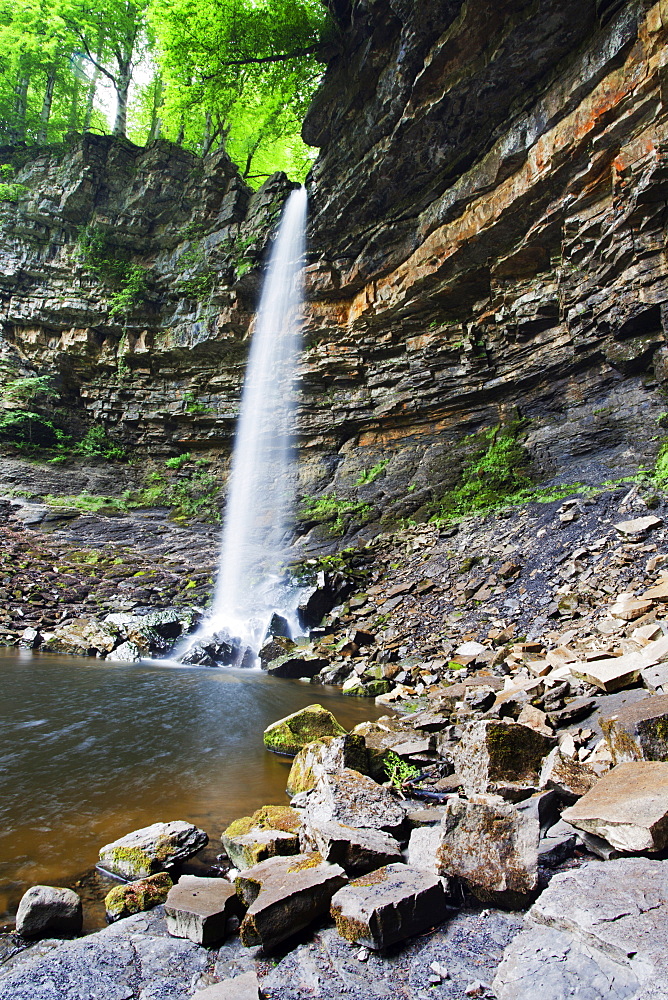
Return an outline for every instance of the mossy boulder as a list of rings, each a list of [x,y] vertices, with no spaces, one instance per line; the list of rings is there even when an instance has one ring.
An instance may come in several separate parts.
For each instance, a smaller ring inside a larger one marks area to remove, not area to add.
[[[293,796],[314,788],[320,775],[324,773],[334,773],[344,768],[350,768],[363,774],[369,774],[369,765],[367,748],[363,736],[347,734],[343,736],[325,737],[307,745],[295,757],[289,774],[286,791],[288,795]]]
[[[168,823],[156,823],[131,833],[101,848],[99,855],[100,867],[130,880],[142,879],[157,872],[165,870],[191,856],[208,842],[207,834],[193,825],[182,821],[173,821]]]
[[[270,725],[264,732],[264,742],[266,747],[273,752],[294,756],[306,745],[324,737],[345,735],[346,731],[337,721],[331,713],[318,704],[313,704]]]
[[[456,771],[462,778],[463,787],[467,794],[494,793],[506,794],[514,788],[538,787],[543,760],[556,744],[556,740],[519,723],[502,720],[482,720],[465,726],[461,741],[453,748],[452,755]]]
[[[105,908],[108,921],[112,922],[139,912],[145,911],[165,902],[169,891],[173,884],[172,880],[166,872],[159,872],[144,879],[116,886],[105,896]]]
[[[289,856],[299,853],[299,831],[302,817],[298,811],[286,806],[269,806],[262,807],[250,816],[243,817],[232,822],[222,834],[222,843],[230,859],[237,869],[243,870],[247,869],[270,857],[279,856]]]

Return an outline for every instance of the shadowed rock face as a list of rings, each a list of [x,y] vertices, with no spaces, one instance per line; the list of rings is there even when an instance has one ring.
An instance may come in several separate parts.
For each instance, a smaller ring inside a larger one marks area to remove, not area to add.
[[[303,490],[364,502],[366,511],[345,515],[339,525],[344,536],[357,521],[429,515],[429,506],[457,482],[474,446],[468,435],[520,416],[531,419],[520,432],[530,474],[546,480],[599,482],[653,464],[668,372],[665,332],[668,272],[664,252],[667,126],[663,77],[668,35],[666,5],[631,2],[432,0],[417,5],[394,0],[331,1],[341,27],[338,46],[304,125],[304,136],[322,149],[310,179],[308,296],[300,419]],[[222,152],[203,160],[163,143],[146,151],[88,136],[68,152],[41,153],[16,176],[29,192],[0,212],[2,334],[29,359],[61,371],[73,404],[115,428],[125,440],[155,454],[191,448],[227,453],[237,406],[264,245],[287,185],[279,177],[252,198]],[[78,229],[91,224],[114,232],[136,260],[152,270],[148,300],[124,323],[109,315],[108,295],[71,256]],[[301,526],[312,550],[332,548],[338,538],[315,517]],[[359,477],[387,459],[387,464],[360,488]]]

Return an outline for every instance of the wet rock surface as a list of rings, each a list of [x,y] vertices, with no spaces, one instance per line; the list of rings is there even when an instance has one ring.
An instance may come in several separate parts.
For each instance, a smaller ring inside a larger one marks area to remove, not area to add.
[[[47,886],[33,886],[23,896],[20,902],[16,918],[17,932],[26,938],[48,937],[52,935],[60,935],[79,934],[82,926],[82,902],[78,895],[70,889]]]
[[[100,849],[100,867],[129,879],[137,879],[168,869],[178,862],[187,859],[207,843],[208,837],[206,833],[193,825],[182,821],[174,821],[167,823],[155,823],[148,827],[132,832]]]

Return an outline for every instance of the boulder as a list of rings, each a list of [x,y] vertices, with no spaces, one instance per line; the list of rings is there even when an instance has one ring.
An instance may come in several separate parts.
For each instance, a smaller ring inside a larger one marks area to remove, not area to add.
[[[159,872],[144,879],[115,886],[110,891],[105,898],[105,907],[107,919],[110,923],[136,913],[146,911],[166,901],[168,893],[174,884],[168,874],[164,872]]]
[[[365,722],[355,727],[352,733],[363,737],[368,752],[368,768],[366,772],[375,780],[383,782],[387,779],[387,771],[386,766],[393,752],[401,757],[411,755],[405,753],[406,746],[412,744],[418,744],[429,749],[433,748],[435,740],[434,736],[428,736],[425,744],[425,734],[419,729],[406,727],[399,731],[391,730],[372,722]]]
[[[30,888],[21,898],[16,917],[16,932],[26,938],[35,938],[77,934],[81,932],[83,917],[81,899],[73,890],[66,888],[37,885]]]
[[[620,709],[610,718],[601,718],[600,723],[603,734],[615,764],[631,761],[642,760],[667,761],[668,757],[668,694],[651,697]]]
[[[350,874],[359,874],[371,871],[388,864],[402,860],[401,848],[398,842],[389,834],[381,830],[358,828],[332,821],[315,827],[309,826],[302,829],[301,842],[303,851],[318,851],[326,862],[339,864]]]
[[[468,724],[464,729],[461,741],[451,750],[456,772],[461,776],[465,793],[495,793],[512,795],[515,790],[538,785],[542,761],[555,744],[555,739],[542,734],[527,726],[503,720],[486,720]]]
[[[642,672],[668,659],[668,635],[650,642],[640,650],[617,657],[593,661],[573,663],[569,668],[571,673],[606,692],[611,692],[623,687],[636,683]]]
[[[369,760],[365,742],[362,736],[352,733],[341,736],[325,737],[306,746],[295,756],[288,778],[287,789],[288,795],[293,796],[312,789],[315,785],[319,776],[324,773],[334,773],[344,768],[349,768],[365,774],[369,774]]]
[[[345,735],[346,731],[336,720],[331,713],[318,704],[313,704],[271,724],[264,732],[264,742],[266,747],[274,752],[295,756],[305,745],[323,737]]]
[[[199,665],[210,666],[215,665],[232,666],[246,668],[254,666],[257,659],[256,653],[237,636],[233,636],[229,631],[224,630],[202,638],[193,643],[179,658],[180,662],[187,665]]]
[[[415,828],[411,832],[407,850],[407,862],[411,867],[440,875],[439,860],[439,852],[442,838],[440,820],[437,825],[426,825]]]
[[[138,645],[134,642],[126,641],[121,644],[108,654],[107,660],[118,662],[138,662],[142,657],[142,652]]]
[[[165,904],[165,911],[168,933],[175,937],[186,938],[200,945],[209,946],[221,941],[226,937],[228,919],[240,913],[237,895],[233,885],[223,878],[205,878],[192,875],[183,875],[169,891]]]
[[[437,857],[439,873],[458,877],[480,901],[510,908],[524,907],[531,898],[538,886],[538,847],[540,835],[540,821],[536,809],[511,804],[495,794],[471,795],[468,801],[455,796],[448,800],[441,826],[441,843]]]
[[[174,821],[167,823],[156,823],[131,833],[101,848],[99,853],[100,867],[130,880],[136,880],[167,869],[191,856],[208,842],[207,834],[193,825],[182,821]]]
[[[382,830],[399,837],[405,825],[405,811],[395,797],[387,790],[368,777],[345,767],[337,774],[322,774],[318,779],[316,786],[304,796],[304,824],[311,836],[326,823],[335,822],[356,828]]]
[[[78,618],[55,628],[48,639],[42,644],[42,649],[52,651],[63,652],[73,655],[83,655],[88,656],[105,655],[112,651],[122,640],[118,629],[112,625],[103,625],[93,619],[83,618]]]
[[[564,802],[572,803],[585,794],[594,786],[605,769],[594,767],[562,752],[559,747],[555,747],[545,759],[541,770],[539,782],[540,788],[554,789]]]
[[[263,668],[268,663],[282,656],[291,652],[297,648],[296,643],[288,638],[271,636],[265,641],[258,654]]]
[[[629,852],[659,851],[668,846],[668,763],[648,761],[621,763],[604,775],[576,804],[562,812],[563,819],[577,828],[606,840],[617,850]]]
[[[329,660],[310,652],[287,652],[268,662],[261,664],[267,673],[276,677],[289,678],[313,677],[329,664]]]
[[[500,1000],[533,1000],[537,997],[553,998],[580,997],[586,1000],[647,1000],[664,996],[668,962],[665,945],[668,932],[668,863],[642,858],[625,858],[601,863],[595,862],[555,875],[526,916],[526,927],[507,948],[492,985],[495,996]]]
[[[322,914],[327,912],[333,895],[349,880],[341,866],[326,864],[318,853],[287,858],[276,857],[267,860],[238,876],[235,882],[238,895],[247,911],[240,928],[241,941],[246,946],[260,946],[269,951],[282,941],[301,930]]]
[[[233,821],[222,834],[222,843],[230,859],[235,867],[241,870],[249,868],[270,857],[278,855],[285,856],[299,853],[299,831],[301,823],[301,814],[289,806],[263,806],[250,816]]]
[[[448,914],[447,893],[443,880],[427,872],[400,864],[390,864],[356,880],[338,891],[332,900],[331,911],[338,933],[346,940],[358,943],[375,950],[383,949],[424,931],[445,920]]]

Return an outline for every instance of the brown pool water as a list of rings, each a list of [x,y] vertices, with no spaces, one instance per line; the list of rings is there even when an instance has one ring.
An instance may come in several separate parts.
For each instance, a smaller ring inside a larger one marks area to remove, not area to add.
[[[0,923],[11,918],[25,889],[34,884],[70,885],[96,863],[99,847],[135,829],[157,821],[184,819],[206,830],[215,848],[222,829],[232,820],[267,803],[286,803],[285,786],[290,760],[265,751],[261,733],[272,722],[315,701],[330,709],[345,728],[382,714],[370,701],[344,697],[334,689],[272,678],[261,672],[173,666],[155,663],[123,664],[54,655],[33,655],[3,649],[0,653]]]

